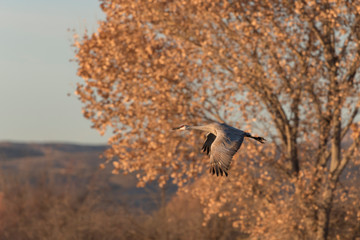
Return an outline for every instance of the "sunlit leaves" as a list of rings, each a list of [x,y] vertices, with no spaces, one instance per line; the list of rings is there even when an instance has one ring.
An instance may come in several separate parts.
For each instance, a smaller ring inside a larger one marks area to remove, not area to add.
[[[138,171],[139,186],[144,186],[145,182],[157,180],[162,187],[168,180],[182,186],[203,172],[208,159],[199,153],[202,135],[194,133],[178,134],[171,131],[172,127],[182,124],[199,124],[211,120],[224,121],[244,130],[267,136],[268,144],[261,146],[245,143],[240,150],[242,157],[235,161],[229,178],[220,180],[204,177],[194,191],[204,204],[205,223],[213,216],[230,218],[234,220],[233,227],[240,228],[256,237],[268,235],[267,239],[279,239],[282,233],[295,233],[298,239],[313,238],[326,227],[319,214],[324,208],[319,208],[319,203],[331,208],[328,195],[336,197],[340,174],[359,161],[355,157],[359,150],[358,118],[360,79],[358,71],[360,66],[359,1],[189,1],[102,0],[101,7],[108,19],[100,22],[98,32],[75,39],[76,55],[79,66],[78,73],[84,80],[77,85],[76,93],[84,105],[83,113],[101,133],[110,128],[114,134],[109,140],[110,149],[105,154],[108,160],[114,159],[114,173]],[[274,221],[279,224],[288,223],[274,232],[265,232]],[[355,190],[345,184],[342,188],[350,192]],[[328,166],[332,163],[335,168],[330,170]],[[342,152],[336,148],[344,145]]]

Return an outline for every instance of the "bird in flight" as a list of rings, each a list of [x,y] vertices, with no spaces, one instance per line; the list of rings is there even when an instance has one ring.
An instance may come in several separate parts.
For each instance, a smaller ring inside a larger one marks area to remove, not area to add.
[[[230,126],[224,123],[213,122],[209,124],[201,126],[194,126],[182,125],[172,129],[175,130],[198,130],[202,131],[207,132],[205,141],[202,148],[203,152],[206,152],[208,156],[210,153],[210,173],[223,176],[223,174],[228,177],[228,173],[232,159],[232,158],[240,147],[245,137],[251,138],[263,143],[266,141],[263,137],[255,137],[248,133],[238,129]]]

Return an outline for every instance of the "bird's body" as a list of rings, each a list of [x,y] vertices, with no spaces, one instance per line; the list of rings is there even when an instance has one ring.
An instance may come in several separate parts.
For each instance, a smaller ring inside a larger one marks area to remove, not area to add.
[[[183,125],[177,128],[174,128],[174,130],[198,130],[202,131],[207,132],[206,140],[202,148],[203,151],[210,155],[210,173],[220,175],[222,176],[224,174],[228,177],[228,171],[233,157],[240,147],[245,137],[249,137],[254,139],[264,144],[265,139],[261,137],[255,137],[251,136],[251,134],[230,126],[224,123],[213,122],[209,124],[201,126],[191,126]]]

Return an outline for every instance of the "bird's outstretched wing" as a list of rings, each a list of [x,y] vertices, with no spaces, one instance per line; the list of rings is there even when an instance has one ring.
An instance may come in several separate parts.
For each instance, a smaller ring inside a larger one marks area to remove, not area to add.
[[[225,174],[225,176],[228,176],[228,170],[230,169],[230,165],[233,157],[240,147],[243,141],[243,137],[240,137],[234,141],[228,141],[228,140],[224,138],[219,137],[212,143],[211,147],[210,156],[210,173],[215,174],[215,172],[217,176]]]
[[[204,152],[208,153],[206,154],[209,155],[211,146],[214,141],[216,137],[217,136],[211,133],[208,133],[206,136],[206,141],[204,143],[202,148],[203,152]]]

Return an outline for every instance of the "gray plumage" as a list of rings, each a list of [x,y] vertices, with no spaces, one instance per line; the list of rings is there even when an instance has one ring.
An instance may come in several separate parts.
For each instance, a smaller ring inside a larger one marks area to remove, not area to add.
[[[261,137],[253,137],[251,134],[230,126],[224,123],[219,123],[215,122],[206,125],[200,126],[191,126],[183,125],[172,130],[198,130],[207,132],[206,139],[203,145],[202,150],[209,155],[210,153],[210,173],[223,176],[223,174],[228,177],[228,172],[230,168],[231,162],[233,157],[240,147],[245,137],[252,138],[264,144],[265,139]]]

